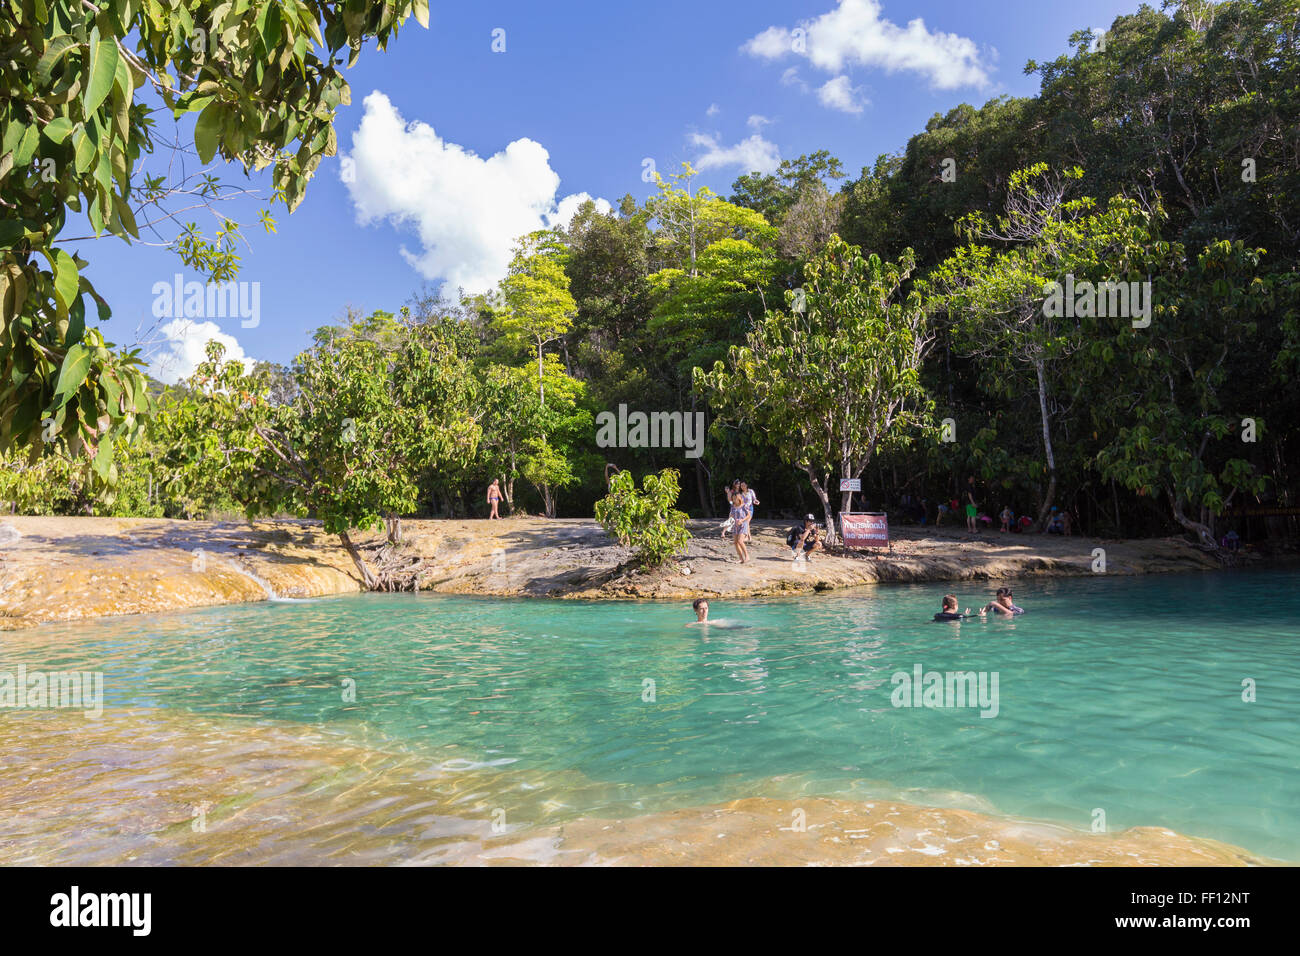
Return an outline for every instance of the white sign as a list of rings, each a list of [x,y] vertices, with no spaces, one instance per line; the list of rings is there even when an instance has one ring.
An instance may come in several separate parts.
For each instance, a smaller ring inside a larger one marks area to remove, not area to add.
[[[861,479],[840,479],[840,492],[848,491],[855,492],[861,492]]]

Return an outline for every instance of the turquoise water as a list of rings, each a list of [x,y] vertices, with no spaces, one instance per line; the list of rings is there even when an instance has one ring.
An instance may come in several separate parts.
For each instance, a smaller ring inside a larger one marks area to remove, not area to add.
[[[508,767],[550,782],[579,774],[599,785],[552,796],[575,815],[650,810],[784,791],[953,805],[1089,828],[1096,808],[1104,809],[1109,830],[1156,824],[1285,860],[1300,861],[1300,644],[1300,573],[1268,572],[1058,580],[1017,584],[1014,599],[1029,612],[1018,619],[932,623],[942,593],[954,589],[965,608],[987,600],[989,589],[975,585],[890,586],[802,598],[712,602],[712,617],[745,627],[692,627],[686,602],[596,603],[409,595],[348,597],[293,604],[240,605],[172,614],[111,619],[0,635],[0,669],[103,670],[106,707],[147,707],[328,725],[368,745],[403,749],[455,767]],[[997,716],[984,718],[977,707],[930,709],[892,706],[893,674],[923,670],[998,674]],[[1256,682],[1256,702],[1241,699],[1246,679]],[[344,702],[341,687],[355,680],[356,702]]]

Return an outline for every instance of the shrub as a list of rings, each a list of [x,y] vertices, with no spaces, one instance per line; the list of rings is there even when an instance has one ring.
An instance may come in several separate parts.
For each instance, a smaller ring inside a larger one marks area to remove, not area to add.
[[[605,531],[624,545],[632,548],[636,557],[647,567],[658,566],[685,551],[691,534],[685,528],[686,514],[674,508],[679,495],[678,471],[664,468],[658,475],[645,475],[642,492],[637,490],[631,473],[625,471],[615,474],[610,483],[608,495],[595,504],[595,516]]]

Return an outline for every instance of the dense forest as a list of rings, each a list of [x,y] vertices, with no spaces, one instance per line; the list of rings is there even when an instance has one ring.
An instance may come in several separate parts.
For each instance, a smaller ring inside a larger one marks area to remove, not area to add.
[[[1300,397],[1292,386],[1300,352],[1300,5],[1294,0],[1231,0],[1147,7],[1117,19],[1104,36],[1072,35],[1072,54],[1024,67],[1041,80],[1037,96],[956,107],[854,177],[826,150],[811,150],[770,173],[741,175],[725,198],[699,186],[689,165],[605,215],[588,202],[566,227],[521,237],[509,273],[490,296],[440,296],[424,289],[374,315],[348,314],[322,326],[290,367],[228,363],[217,346],[190,380],[167,390],[152,382],[143,427],[113,434],[113,463],[86,448],[30,456],[6,424],[0,499],[19,512],[204,517],[239,511],[311,515],[339,534],[403,516],[484,516],[486,483],[499,477],[507,511],[590,517],[614,467],[636,474],[680,470],[680,507],[696,517],[725,516],[724,486],[740,477],[759,493],[758,518],[843,509],[839,478],[862,479],[852,507],[888,510],[900,520],[929,520],[975,476],[981,508],[992,516],[1005,505],[1042,523],[1055,505],[1088,534],[1133,536],[1185,532],[1210,548],[1229,527],[1255,542],[1293,535],[1300,478]],[[676,413],[673,430],[619,427],[600,442],[601,423],[639,413]],[[689,448],[693,421],[703,422],[702,443]]]

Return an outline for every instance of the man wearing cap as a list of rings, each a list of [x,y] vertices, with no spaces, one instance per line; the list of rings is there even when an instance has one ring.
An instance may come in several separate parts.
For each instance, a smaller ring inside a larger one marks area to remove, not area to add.
[[[797,561],[801,552],[806,562],[812,552],[823,548],[819,539],[815,516],[809,513],[805,518],[802,526],[798,525],[791,527],[787,535],[787,545],[791,548],[792,556]]]

